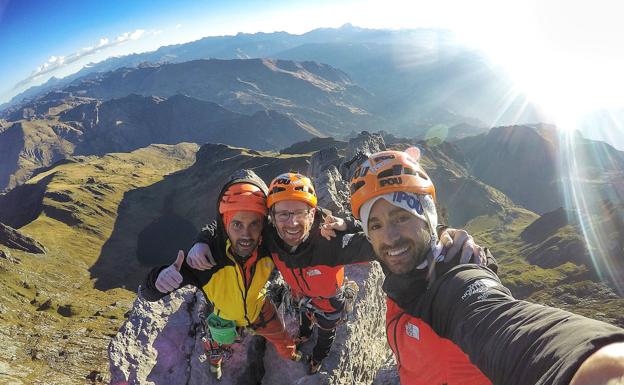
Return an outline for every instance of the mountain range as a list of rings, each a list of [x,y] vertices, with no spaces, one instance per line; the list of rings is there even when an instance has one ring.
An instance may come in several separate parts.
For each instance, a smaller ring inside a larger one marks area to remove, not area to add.
[[[156,51],[110,59],[88,66],[75,74],[63,79],[51,79],[49,83],[17,96],[0,108],[19,106],[24,100],[30,101],[51,90],[62,89],[80,79],[125,68],[157,66],[167,63],[181,63],[201,59],[237,59],[268,58],[325,63],[342,70],[358,85],[373,95],[375,100],[370,112],[385,118],[392,118],[381,129],[399,130],[408,136],[422,135],[434,124],[454,125],[469,122],[482,129],[496,125],[538,122],[542,113],[521,94],[510,94],[513,85],[503,70],[495,66],[480,52],[466,48],[448,31],[432,29],[402,30],[380,30],[359,28],[348,24],[340,28],[317,29],[301,35],[294,35],[283,32],[247,34],[240,33],[234,36],[207,37],[190,43],[162,47]]]
[[[213,37],[137,55],[106,60],[69,77],[27,92],[0,111],[0,226],[0,344],[0,378],[18,384],[44,382],[51,378],[60,383],[97,383],[132,375],[151,381],[168,381],[175,371],[165,361],[179,358],[182,373],[203,371],[194,354],[161,348],[161,361],[152,349],[175,342],[194,346],[195,295],[186,292],[151,307],[136,298],[135,291],[151,267],[171,262],[179,249],[189,250],[198,231],[216,215],[214,200],[226,177],[236,169],[251,168],[267,182],[283,171],[299,171],[313,177],[322,204],[343,215],[349,212],[346,163],[359,150],[421,148],[424,167],[435,181],[441,222],[470,231],[479,245],[490,248],[499,263],[499,275],[516,297],[553,305],[623,326],[624,286],[624,153],[605,143],[540,122],[540,111],[521,95],[506,99],[510,81],[477,52],[459,46],[448,32],[433,30],[395,31],[361,29],[347,24],[339,29],[318,29],[302,35],[279,33]],[[348,270],[366,288],[357,325],[353,321],[340,331],[326,383],[392,384],[396,372],[382,334],[383,297],[377,288],[381,272],[374,267]],[[297,382],[305,374],[281,368],[266,373],[267,381]],[[187,319],[177,334],[165,325],[181,318]],[[141,344],[146,351],[131,351],[131,344]],[[308,383],[321,383],[321,378],[306,376]],[[241,363],[240,372],[257,372]],[[257,353],[255,342],[244,346]],[[343,358],[354,351],[358,360]]]

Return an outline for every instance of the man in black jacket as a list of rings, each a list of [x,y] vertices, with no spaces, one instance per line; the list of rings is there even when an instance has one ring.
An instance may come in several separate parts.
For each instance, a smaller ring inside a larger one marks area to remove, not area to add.
[[[267,204],[272,225],[266,227],[263,233],[263,243],[272,254],[275,264],[289,287],[294,300],[300,303],[300,320],[299,341],[305,341],[311,336],[313,328],[317,327],[317,340],[309,361],[309,373],[314,374],[320,369],[322,361],[328,356],[336,334],[336,328],[342,319],[345,305],[345,293],[344,265],[372,261],[375,257],[372,248],[356,222],[352,218],[328,225],[334,237],[323,235],[321,227],[328,213],[317,205],[317,199],[314,187],[309,178],[297,173],[285,173],[273,179],[269,189]],[[213,265],[207,260],[212,250],[217,250],[213,231],[205,231],[200,234],[198,241],[189,252],[187,259],[189,265],[199,270],[210,269]],[[480,256],[480,248],[460,231],[448,229],[448,234],[443,236],[443,243],[450,248],[453,243],[458,250],[460,246],[464,246],[464,254]],[[458,235],[454,241],[449,235]]]
[[[351,203],[354,216],[362,219],[362,225],[386,274],[384,289],[394,304],[396,316],[389,321],[388,339],[397,359],[401,381],[405,384],[457,384],[554,385],[621,384],[624,379],[624,329],[557,309],[516,300],[490,268],[473,264],[456,265],[438,262],[434,245],[436,209],[434,204],[435,190],[432,182],[419,164],[419,150],[412,148],[405,152],[387,151],[371,155],[355,172],[351,184]],[[459,348],[480,371],[462,365],[457,373],[452,365],[444,364],[445,355],[436,357],[434,353],[441,349],[452,352]]]

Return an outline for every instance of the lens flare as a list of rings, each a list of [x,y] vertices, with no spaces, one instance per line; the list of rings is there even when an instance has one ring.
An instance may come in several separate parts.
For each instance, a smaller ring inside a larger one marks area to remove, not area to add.
[[[589,141],[572,130],[559,130],[561,182],[565,205],[569,213],[574,213],[574,218],[568,218],[578,226],[583,235],[587,251],[591,259],[592,267],[599,279],[611,283],[620,294],[624,294],[624,153],[619,152],[607,144]]]

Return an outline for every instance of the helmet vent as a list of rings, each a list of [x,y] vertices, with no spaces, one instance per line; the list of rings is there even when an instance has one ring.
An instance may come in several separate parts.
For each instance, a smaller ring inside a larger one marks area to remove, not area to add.
[[[396,165],[395,165],[390,169],[385,170],[381,172],[377,175],[377,178],[380,179],[391,176],[398,176],[402,174],[403,169],[402,165],[398,164]]]
[[[315,194],[313,189],[308,186],[299,186],[295,187],[295,190],[306,192],[311,194]]]
[[[403,173],[407,175],[419,175],[416,170],[415,170],[411,168],[406,167],[403,169]]]
[[[270,190],[269,195],[272,194],[284,191],[286,191],[287,190],[283,187],[275,186]]]
[[[359,189],[365,185],[365,182],[363,181],[357,181],[359,182],[353,183],[351,185],[351,194],[353,194]]]

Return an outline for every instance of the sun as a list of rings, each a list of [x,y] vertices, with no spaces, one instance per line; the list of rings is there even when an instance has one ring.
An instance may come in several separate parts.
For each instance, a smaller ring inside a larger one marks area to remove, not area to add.
[[[469,3],[477,10],[464,9],[466,17],[448,25],[465,44],[479,49],[508,73],[518,91],[524,93],[545,112],[548,123],[553,123],[564,130],[575,130],[585,115],[598,109],[624,108],[624,72],[624,50],[619,40],[624,34],[624,24],[618,19],[624,12],[624,3],[614,1],[598,0],[594,2],[553,0],[547,2],[527,1],[519,2],[476,1]],[[487,9],[486,17],[477,11]]]

